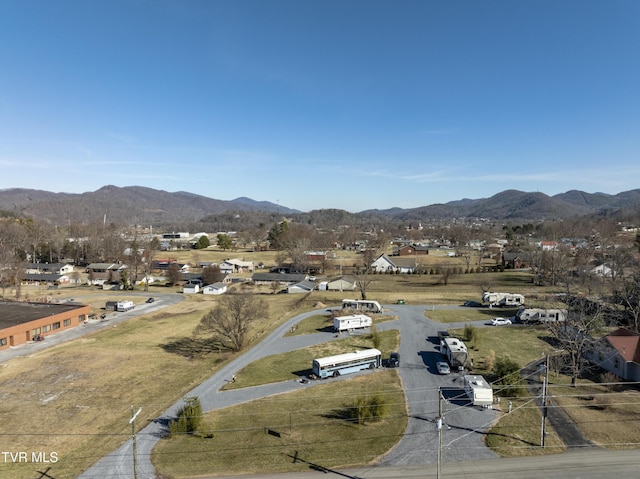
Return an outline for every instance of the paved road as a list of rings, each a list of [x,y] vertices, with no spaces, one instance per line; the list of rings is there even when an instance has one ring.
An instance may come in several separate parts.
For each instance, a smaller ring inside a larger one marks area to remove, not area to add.
[[[446,387],[450,398],[461,393],[460,379],[457,375],[439,376],[433,372],[438,353],[435,333],[443,326],[424,318],[425,306],[390,306],[398,316],[398,320],[379,325],[379,330],[400,328],[402,365],[399,369],[410,412],[409,426],[403,439],[382,461],[382,465],[423,465],[437,462],[438,436],[433,421],[438,411],[438,387]],[[303,385],[294,380],[255,387],[222,392],[220,388],[238,371],[250,363],[268,355],[301,348],[336,339],[333,333],[320,333],[288,337],[283,337],[290,327],[303,319],[318,312],[312,311],[290,319],[258,344],[236,359],[185,396],[198,396],[205,412],[271,395],[315,386],[324,382],[320,381]],[[445,405],[445,421],[447,425],[444,434],[443,461],[474,460],[497,457],[482,443],[482,433],[496,418],[496,411],[475,409],[460,401],[454,400]],[[137,436],[138,474],[139,479],[151,479],[157,477],[150,460],[152,449],[165,432],[165,424],[175,416],[182,403],[176,403],[159,418],[142,429]],[[128,441],[116,451],[102,459],[81,475],[78,479],[128,479],[133,477],[132,458],[132,441]],[[329,380],[349,380],[347,376]],[[462,325],[448,324],[447,328],[458,327]]]
[[[600,479],[608,477],[629,478],[638,478],[640,459],[637,450],[621,451],[587,449],[589,450],[573,450],[564,454],[540,456],[479,460],[443,463],[440,477],[448,479],[468,479],[472,478],[503,479]],[[313,479],[334,477],[352,479],[358,479],[437,478],[436,465],[412,466],[369,467],[339,470],[314,471],[303,473],[254,475],[242,476],[242,479]],[[238,475],[233,477],[218,477],[210,479],[238,479]]]

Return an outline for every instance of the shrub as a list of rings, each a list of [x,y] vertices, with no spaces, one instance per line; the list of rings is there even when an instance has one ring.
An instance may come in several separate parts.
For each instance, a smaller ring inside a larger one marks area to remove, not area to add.
[[[376,422],[381,420],[385,414],[386,408],[385,401],[382,396],[376,395],[369,398],[359,397],[347,408],[348,412],[349,418],[361,425],[363,425],[367,422]]]
[[[186,404],[179,409],[177,414],[178,418],[169,422],[169,429],[170,435],[177,434],[195,434],[199,429],[202,422],[202,408],[198,397],[190,397],[185,399]]]
[[[507,357],[500,357],[495,361],[494,372],[498,378],[497,383],[502,386],[503,395],[508,396],[519,396],[523,391],[523,387],[522,380],[520,376],[520,366],[514,361]]]

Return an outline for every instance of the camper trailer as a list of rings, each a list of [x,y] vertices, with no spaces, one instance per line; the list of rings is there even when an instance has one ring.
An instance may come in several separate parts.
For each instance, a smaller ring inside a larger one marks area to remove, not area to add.
[[[361,311],[371,313],[383,313],[383,308],[378,301],[349,299],[344,299],[342,302],[342,309],[346,310]]]
[[[477,375],[464,375],[464,389],[470,400],[474,406],[478,406],[487,407],[493,405],[493,394],[491,386],[484,378],[483,376]]]
[[[118,301],[115,306],[115,311],[122,312],[123,312],[131,310],[135,308],[135,304],[131,301]]]
[[[540,323],[562,322],[566,320],[567,310],[557,309],[529,308],[520,308],[516,314],[516,321],[518,322],[531,324]]]
[[[496,306],[501,307],[516,307],[524,305],[525,299],[522,294],[512,293],[488,292],[484,292],[481,299],[483,303],[489,303],[490,307]]]
[[[466,346],[463,341],[457,338],[445,337],[441,341],[441,353],[446,356],[449,363],[453,368],[464,367],[468,360],[468,351]]]
[[[347,331],[357,329],[371,327],[372,323],[372,318],[366,315],[362,314],[352,314],[354,315],[340,316],[334,318],[334,331],[337,332]]]

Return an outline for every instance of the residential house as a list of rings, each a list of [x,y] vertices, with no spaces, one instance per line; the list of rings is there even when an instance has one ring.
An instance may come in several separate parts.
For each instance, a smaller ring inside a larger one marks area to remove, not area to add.
[[[244,261],[237,259],[230,259],[225,261],[220,264],[220,271],[224,274],[228,274],[248,272],[254,272],[254,265],[253,261]]]
[[[71,278],[67,275],[51,273],[41,273],[37,274],[29,273],[25,273],[22,279],[21,283],[24,285],[45,285],[50,286],[69,283]]]
[[[395,254],[399,256],[408,256],[425,255],[429,255],[429,248],[426,246],[417,245],[413,244],[409,244],[398,248]]]
[[[158,271],[168,271],[170,266],[173,264],[178,264],[181,273],[189,273],[189,265],[185,263],[177,263],[176,261],[168,260],[155,260],[151,262],[150,269]]]
[[[607,265],[603,263],[592,268],[590,271],[591,274],[596,276],[603,277],[603,278],[607,277],[611,278],[613,274],[613,270]]]
[[[531,267],[531,254],[527,252],[502,252],[502,264],[505,269],[517,269]]]
[[[620,328],[604,337],[598,341],[592,350],[587,353],[587,359],[598,366],[618,376],[624,380],[636,382],[640,381],[640,334],[623,328]]]
[[[50,274],[67,275],[73,272],[73,265],[65,263],[28,263],[25,268],[25,274],[39,274],[46,273]]]
[[[91,263],[86,268],[89,278],[88,280],[89,284],[98,285],[103,285],[106,283],[120,283],[121,272],[128,268],[126,264],[106,263]]]
[[[307,275],[305,274],[277,273],[273,273],[254,273],[252,277],[252,281],[257,285],[270,285],[274,282],[277,282],[284,286],[288,286],[308,279]]]
[[[226,293],[228,285],[222,282],[218,282],[210,285],[207,285],[202,288],[202,293],[206,295],[218,295]]]
[[[415,258],[408,257],[410,258],[395,257],[391,258],[385,254],[381,254],[371,265],[371,268],[375,271],[379,273],[393,272],[394,273],[412,273],[417,269],[418,264]]]

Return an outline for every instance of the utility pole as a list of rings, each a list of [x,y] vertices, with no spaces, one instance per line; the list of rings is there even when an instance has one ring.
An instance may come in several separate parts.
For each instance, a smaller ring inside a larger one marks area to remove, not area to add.
[[[550,355],[546,354],[545,359],[544,366],[543,364],[544,371],[542,371],[544,375],[543,380],[542,392],[541,429],[541,435],[540,444],[543,449],[545,446],[546,427],[547,405],[547,393],[548,371],[549,356]]]
[[[441,473],[442,451],[442,442],[443,412],[443,397],[441,389],[439,387],[439,412],[437,420],[438,437],[439,445],[438,443],[437,466],[437,479],[441,479]]]
[[[132,404],[131,408],[131,412],[132,416],[129,422],[132,426],[132,433],[133,455],[133,461],[134,479],[138,479],[137,470],[137,448],[136,439],[135,420],[138,415],[141,411],[141,406],[134,414],[134,407]]]

